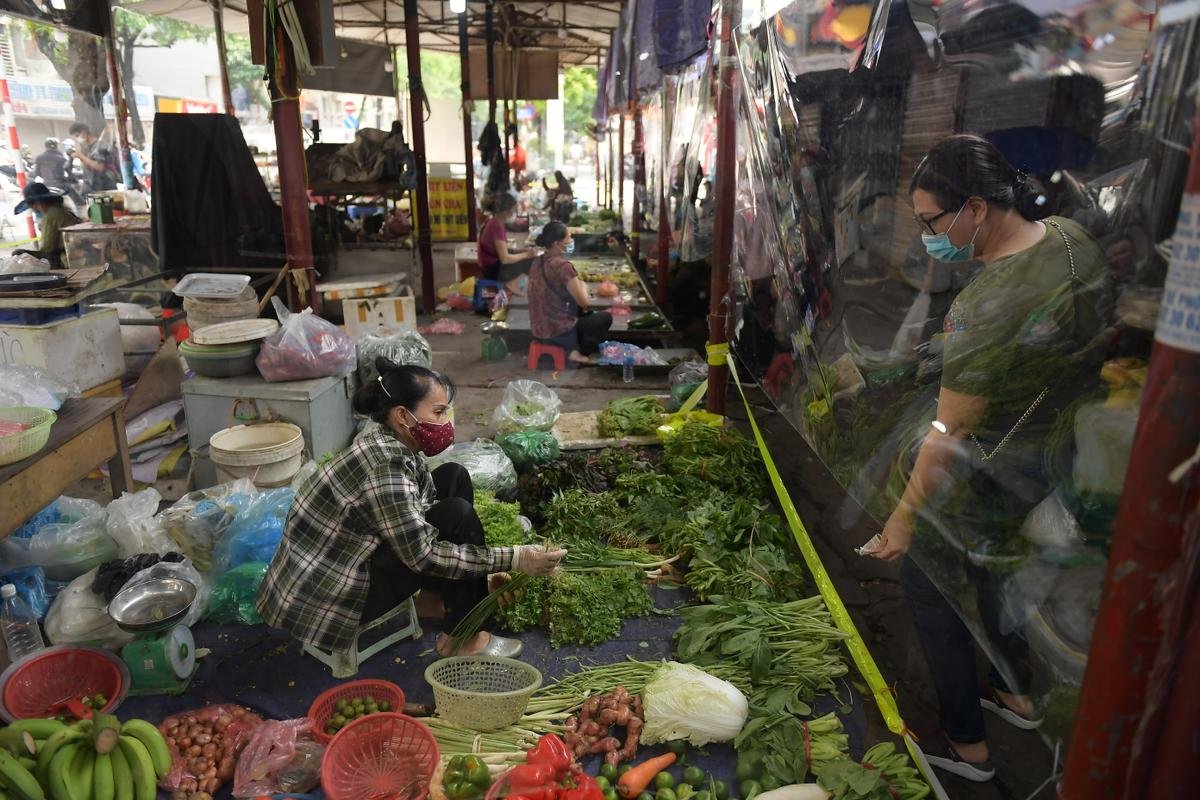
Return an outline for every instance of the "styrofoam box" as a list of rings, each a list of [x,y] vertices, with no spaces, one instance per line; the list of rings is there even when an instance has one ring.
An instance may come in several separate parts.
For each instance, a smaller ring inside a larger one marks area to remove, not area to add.
[[[126,371],[117,309],[105,308],[91,311],[82,316],[40,325],[25,325],[0,323],[0,364],[27,365],[42,369],[58,379],[77,385],[82,392],[120,377]]]
[[[351,402],[356,385],[355,372],[343,375],[310,380],[269,383],[256,374],[226,378],[192,377],[181,384],[194,467],[194,488],[206,488],[217,483],[215,468],[208,456],[208,441],[214,433],[235,425],[270,419],[293,423],[301,428],[308,456],[319,460],[326,453],[339,451],[349,444],[356,430]]]
[[[417,317],[414,297],[411,290],[402,296],[349,299],[342,300],[343,316],[346,332],[356,341],[361,334],[376,332],[381,329],[394,333],[417,329]]]

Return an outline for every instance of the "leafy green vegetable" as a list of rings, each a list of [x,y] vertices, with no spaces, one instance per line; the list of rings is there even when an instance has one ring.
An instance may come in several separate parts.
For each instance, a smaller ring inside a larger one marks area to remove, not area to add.
[[[766,497],[767,483],[766,472],[755,444],[734,430],[692,422],[686,424],[665,442],[664,464],[670,472],[700,478],[736,496],[751,498]]]
[[[497,437],[495,441],[510,459],[519,472],[524,472],[539,465],[548,463],[559,456],[560,450],[557,438],[551,432],[529,429],[504,434]]]
[[[656,330],[668,328],[669,325],[664,317],[658,312],[651,311],[630,319],[626,326],[630,330]]]
[[[520,508],[517,503],[508,503],[497,500],[492,492],[476,490],[474,501],[475,509],[484,527],[486,544],[490,547],[512,546],[529,543],[529,537],[518,519]]]
[[[905,754],[896,752],[895,746],[888,741],[871,747],[865,754],[860,764],[848,759],[833,761],[818,770],[818,783],[836,800],[920,800],[930,794],[930,789]]]
[[[654,607],[641,569],[633,567],[580,571],[562,571],[549,578],[534,578],[526,585],[515,604],[499,608],[496,613],[497,622],[506,630],[518,633],[544,626],[549,630],[552,647],[557,647],[569,644],[594,645],[608,641],[619,635],[624,619],[649,615]]]
[[[631,435],[646,435],[653,434],[657,428],[665,411],[663,404],[656,396],[639,396],[618,399],[611,401],[598,416],[599,433],[605,438],[619,438]]]
[[[803,782],[807,775],[816,773],[824,765],[836,760],[848,758],[848,738],[838,717],[831,713],[813,720],[800,720],[793,714],[760,710],[751,712],[751,716],[734,741],[738,756],[739,767],[752,775],[770,776],[783,785]]]

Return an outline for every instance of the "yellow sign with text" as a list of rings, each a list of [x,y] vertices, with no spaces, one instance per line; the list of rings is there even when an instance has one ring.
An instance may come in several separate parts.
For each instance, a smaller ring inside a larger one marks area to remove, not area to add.
[[[465,180],[455,179],[439,179],[429,178],[428,182],[430,213],[432,222],[430,231],[433,241],[462,241],[468,238],[467,186]]]

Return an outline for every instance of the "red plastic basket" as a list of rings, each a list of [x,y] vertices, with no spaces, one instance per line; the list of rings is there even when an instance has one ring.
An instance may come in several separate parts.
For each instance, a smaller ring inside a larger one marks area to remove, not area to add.
[[[312,734],[318,741],[327,744],[334,738],[324,732],[325,727],[335,714],[336,705],[339,700],[350,700],[371,696],[378,702],[388,702],[395,713],[403,712],[405,696],[400,687],[389,681],[370,679],[365,679],[344,683],[325,691],[316,698],[310,707],[308,715],[314,722]]]
[[[361,718],[349,724],[334,736],[325,753],[322,764],[321,781],[327,800],[361,800],[369,798],[384,800],[424,800],[428,794],[431,781],[440,759],[437,743],[430,731],[416,719],[397,713],[378,713]]]
[[[11,665],[0,678],[3,687],[0,691],[0,715],[8,722],[18,719],[49,717],[65,713],[64,703],[101,693],[110,700],[102,711],[112,712],[126,696],[130,682],[128,669],[118,657],[106,650],[56,645]]]

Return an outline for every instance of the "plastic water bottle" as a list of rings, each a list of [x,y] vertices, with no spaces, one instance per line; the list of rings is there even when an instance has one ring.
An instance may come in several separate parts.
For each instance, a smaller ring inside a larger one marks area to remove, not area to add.
[[[632,354],[629,354],[624,357],[623,366],[623,379],[624,383],[631,383],[634,379],[634,358]]]
[[[30,607],[17,594],[15,585],[5,584],[0,590],[3,605],[0,609],[0,626],[7,649],[9,661],[14,663],[45,648],[45,644],[39,628],[37,619]]]

